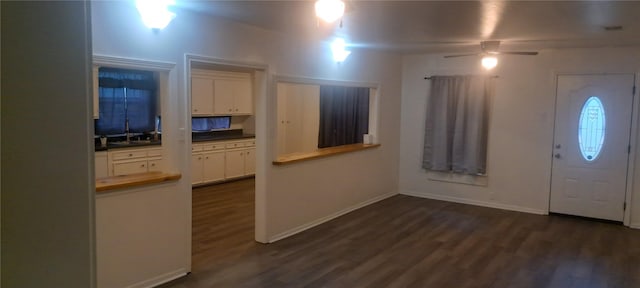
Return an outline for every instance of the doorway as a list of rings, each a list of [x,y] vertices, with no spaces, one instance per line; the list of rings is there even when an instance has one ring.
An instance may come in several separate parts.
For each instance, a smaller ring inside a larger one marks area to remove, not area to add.
[[[602,75],[560,75],[557,79],[556,112],[553,151],[550,200],[550,212],[617,221],[623,221],[630,147],[630,138],[633,104],[633,88],[635,79],[633,74],[604,74]]]

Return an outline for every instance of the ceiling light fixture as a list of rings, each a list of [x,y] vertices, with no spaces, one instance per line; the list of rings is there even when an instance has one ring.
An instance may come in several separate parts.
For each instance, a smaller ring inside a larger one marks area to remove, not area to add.
[[[498,59],[494,56],[484,56],[481,61],[481,63],[484,68],[488,70],[490,70],[497,66],[498,62]]]
[[[341,0],[317,0],[315,3],[315,12],[317,17],[323,20],[328,23],[331,23],[342,17],[344,14],[345,7],[345,3]]]
[[[160,30],[165,28],[172,20],[176,15],[168,10],[168,7],[175,4],[175,1],[171,0],[136,0],[136,6],[141,16],[142,20],[147,27]]]
[[[349,51],[345,50],[346,45],[344,39],[340,38],[336,38],[331,45],[331,48],[333,55],[334,60],[339,63],[344,61],[351,53],[351,51]]]

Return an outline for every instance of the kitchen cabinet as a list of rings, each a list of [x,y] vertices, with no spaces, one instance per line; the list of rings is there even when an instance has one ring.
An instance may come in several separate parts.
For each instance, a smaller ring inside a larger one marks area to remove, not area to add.
[[[226,151],[226,162],[225,169],[226,179],[234,178],[246,176],[255,174],[255,148],[252,147],[251,143],[246,142],[244,143],[240,143],[242,147],[251,147],[249,148],[242,148],[230,150]]]
[[[99,152],[95,152],[95,177],[97,178],[101,178],[106,177],[109,175],[108,170],[108,155],[106,151],[97,151]]]
[[[93,66],[92,73],[92,77],[93,83],[92,81],[93,91],[92,90],[93,97],[93,119],[99,119],[99,66]]]
[[[197,116],[201,116],[212,115],[214,106],[213,105],[214,101],[213,97],[214,93],[214,79],[205,75],[201,76],[196,74],[191,77],[191,96],[192,115]]]
[[[195,144],[192,147],[192,161],[191,165],[192,169],[192,185],[220,181],[225,179],[225,162],[224,145],[217,142],[207,142],[203,143]]]
[[[199,184],[203,182],[203,160],[202,154],[192,154],[191,159],[191,181],[192,185],[194,185]]]
[[[251,115],[252,113],[253,107],[251,83],[249,78],[241,78],[237,79],[216,79],[214,87],[214,115]]]
[[[192,115],[198,116],[235,115],[251,115],[253,112],[253,91],[251,79],[251,74],[247,73],[231,72],[195,69],[191,71],[191,91]]]
[[[109,176],[113,176],[159,171],[163,171],[162,148],[149,148],[143,147],[141,148],[133,148],[113,149],[108,152],[108,162]]]
[[[317,150],[318,146],[319,120],[320,116],[319,109],[319,85],[314,85],[283,83],[278,83],[277,88],[277,115],[278,155],[311,152]]]
[[[192,171],[192,185],[211,183],[255,174],[255,139],[249,139],[247,140],[217,141],[194,143],[192,146],[192,159],[191,163]]]
[[[213,182],[223,180],[225,179],[225,172],[224,168],[225,158],[225,152],[210,152],[208,153],[203,153],[203,182]]]

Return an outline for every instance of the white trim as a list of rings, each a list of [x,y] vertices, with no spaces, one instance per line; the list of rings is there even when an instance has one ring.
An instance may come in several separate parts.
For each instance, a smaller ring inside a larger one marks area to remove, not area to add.
[[[158,71],[169,71],[173,69],[176,65],[175,63],[169,62],[151,60],[134,58],[129,58],[112,56],[104,55],[97,55],[93,54],[93,64],[100,66],[108,66],[122,68],[128,68],[139,69],[141,68]]]
[[[400,194],[405,195],[436,200],[479,206],[513,211],[542,215],[548,215],[548,211],[541,209],[536,209],[532,208],[513,205],[482,201],[462,198],[435,194],[424,192],[412,191],[410,190],[400,191]]]
[[[185,56],[185,68],[191,69],[191,63],[196,62],[204,64],[209,64],[219,66],[228,66],[228,68],[246,68],[246,69],[266,71],[268,70],[268,65],[263,64],[259,63],[235,61],[201,55],[186,53]]]
[[[640,229],[640,223],[631,223],[633,224],[629,225],[630,228],[635,229]]]
[[[375,83],[365,82],[350,81],[329,79],[323,78],[312,78],[308,77],[294,76],[278,74],[274,76],[275,83],[282,82],[296,84],[321,85],[346,86],[344,87],[362,87],[367,88],[380,89],[380,85]]]
[[[637,137],[639,104],[638,103],[637,90],[632,96],[633,101],[631,119],[630,136],[629,134],[630,139],[629,144],[631,149],[628,154],[627,165],[627,178],[625,196],[626,209],[625,209],[623,217],[623,224],[629,226],[631,219],[631,213],[633,200],[632,196],[634,191],[633,187],[635,170],[635,162],[637,146]],[[633,73],[634,77],[633,86],[638,87],[639,74]]]
[[[127,286],[127,288],[147,288],[154,287],[171,281],[184,276],[188,273],[187,269],[182,268],[177,270],[166,273],[134,284]]]
[[[275,235],[269,238],[268,243],[272,243],[294,235],[324,223],[356,210],[388,198],[398,194],[396,191],[394,191],[389,193],[377,196],[373,198],[352,206],[346,208],[340,211],[307,223],[281,233]]]
[[[253,62],[235,61],[188,53],[184,53],[184,75],[183,73],[185,105],[183,110],[186,124],[182,132],[184,144],[190,147],[192,143],[190,135],[191,127],[191,91],[190,78],[192,69],[200,69],[204,66],[209,66],[213,69],[236,72],[250,72],[253,76],[253,84],[255,85],[253,103],[254,109],[253,116],[255,120],[256,161],[255,182],[255,214],[254,221],[255,225],[254,237],[257,242],[268,243],[268,238],[266,234],[267,226],[266,213],[267,209],[266,192],[268,179],[266,178],[267,167],[272,161],[263,161],[269,156],[268,148],[271,141],[266,123],[268,123],[268,105],[270,77],[269,65]],[[260,79],[264,81],[264,91],[259,91],[256,74],[262,74]],[[191,189],[188,194],[189,199],[188,218],[192,222]],[[191,149],[185,149],[185,159],[190,162],[191,156]],[[185,169],[190,178],[191,172],[191,165],[187,165]],[[191,242],[189,241],[188,256],[191,260]],[[191,240],[191,224],[186,232]]]

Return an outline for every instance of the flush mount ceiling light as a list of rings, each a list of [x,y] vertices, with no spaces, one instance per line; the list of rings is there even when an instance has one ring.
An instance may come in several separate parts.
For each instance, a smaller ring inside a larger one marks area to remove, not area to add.
[[[339,63],[339,62],[343,62],[351,53],[351,51],[349,51],[345,50],[346,45],[344,39],[340,38],[336,38],[331,45],[331,48],[333,55],[334,60]]]
[[[175,1],[171,0],[136,0],[136,6],[141,16],[142,20],[147,27],[160,30],[166,27],[176,15],[167,9],[168,7],[175,4]]]
[[[481,63],[484,68],[488,70],[490,70],[497,66],[498,62],[498,59],[494,56],[484,56],[481,61]]]
[[[343,16],[345,8],[345,3],[341,0],[317,0],[315,3],[315,12],[317,17],[328,23],[332,23]]]

